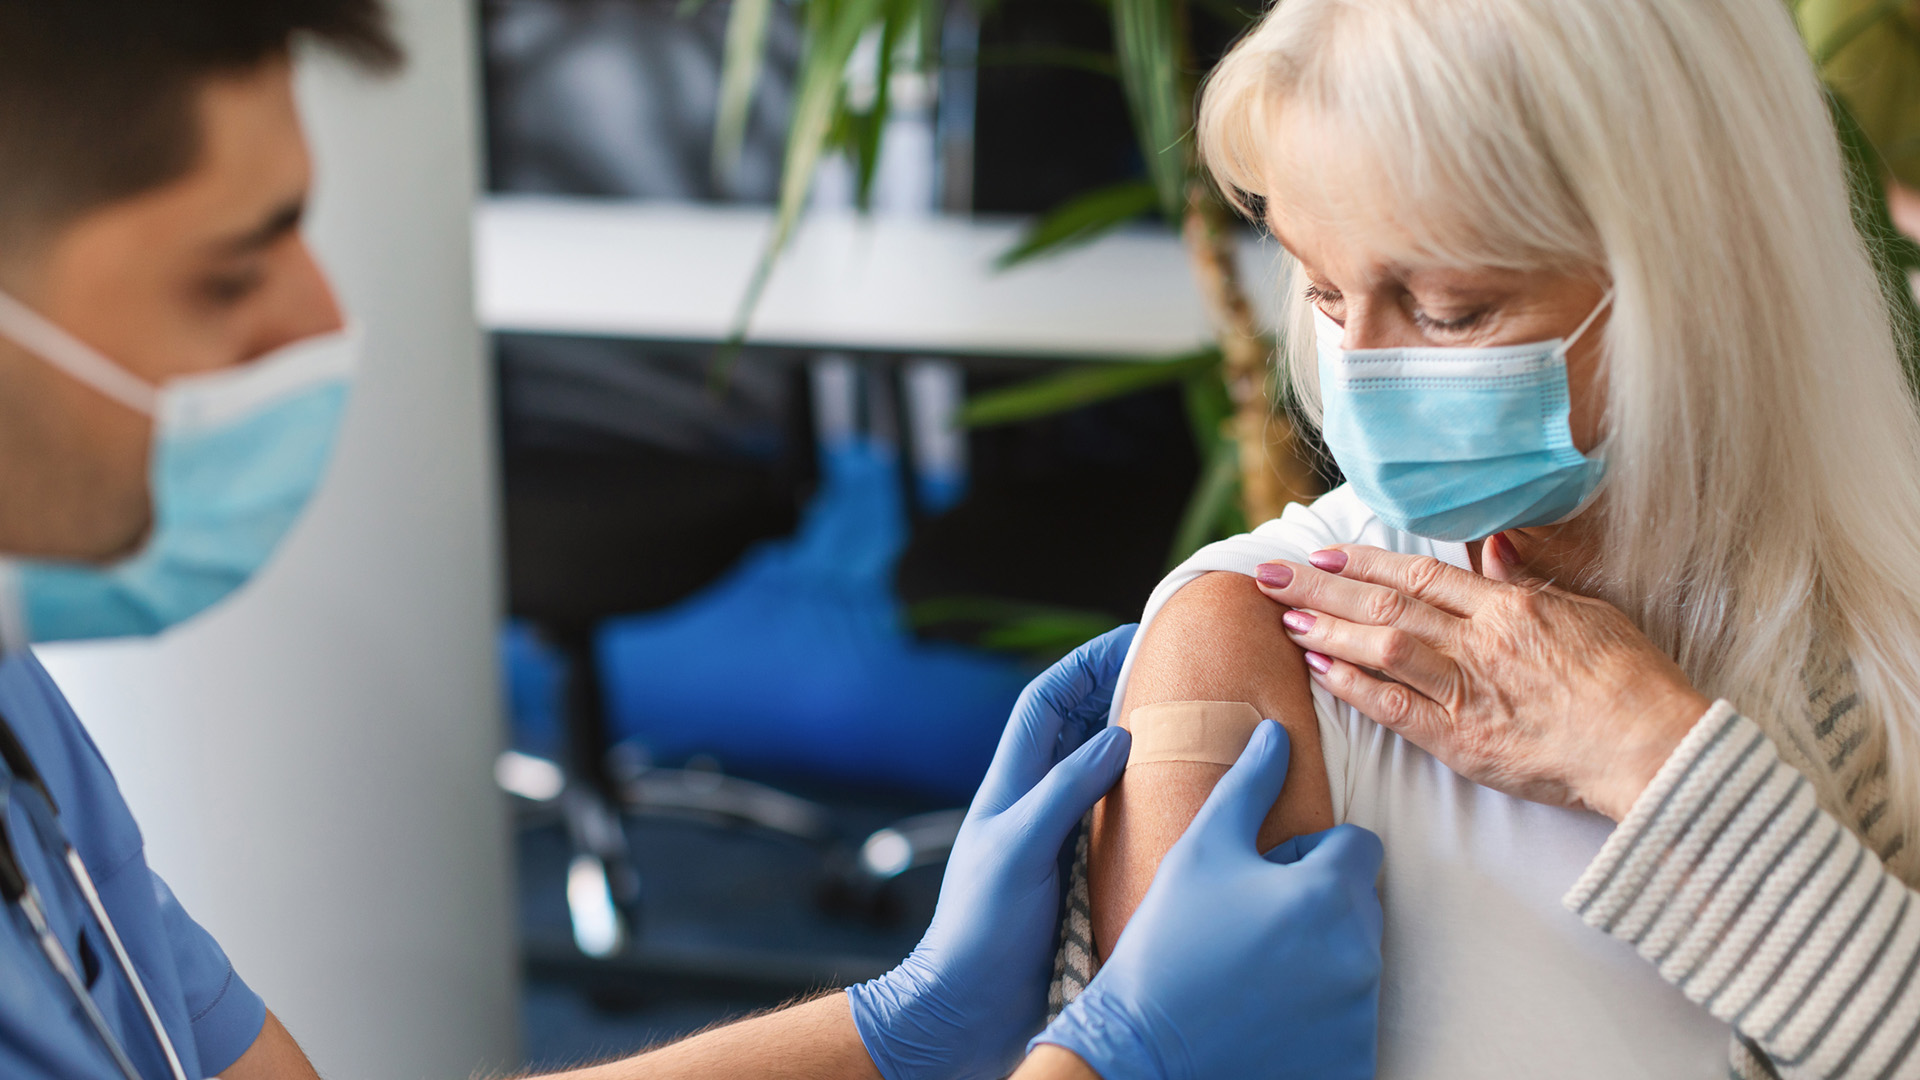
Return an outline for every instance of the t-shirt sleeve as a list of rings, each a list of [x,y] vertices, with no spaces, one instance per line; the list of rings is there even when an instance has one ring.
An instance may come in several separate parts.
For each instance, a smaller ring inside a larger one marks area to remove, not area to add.
[[[172,949],[200,1060],[200,1075],[212,1077],[229,1068],[257,1040],[264,1027],[266,1012],[264,1001],[240,978],[223,949],[183,908],[163,879],[149,870],[163,929]]]
[[[1359,530],[1343,518],[1360,516],[1365,510],[1342,489],[1310,506],[1290,503],[1281,516],[1252,531],[1208,545],[1187,559],[1159,584],[1149,598],[1115,688],[1109,723],[1118,723],[1135,656],[1149,626],[1161,608],[1181,588],[1209,572],[1231,572],[1253,577],[1261,563],[1279,559],[1304,563],[1308,554],[1333,544],[1353,541]],[[1350,734],[1341,715],[1340,703],[1321,687],[1310,684],[1321,740],[1322,754],[1330,780],[1336,820],[1346,820],[1346,803],[1351,787],[1348,776]]]
[[[1209,572],[1233,572],[1252,577],[1261,563],[1278,559],[1304,561],[1308,553],[1341,540],[1311,506],[1289,504],[1282,517],[1266,523],[1252,532],[1219,541],[1200,549],[1167,575],[1151,594],[1140,620],[1141,631],[1132,642],[1115,690],[1110,721],[1117,724],[1132,666],[1146,629],[1176,591]]]

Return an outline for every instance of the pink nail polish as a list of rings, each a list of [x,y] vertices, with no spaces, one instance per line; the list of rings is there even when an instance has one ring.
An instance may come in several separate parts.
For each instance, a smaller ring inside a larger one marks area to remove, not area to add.
[[[1291,583],[1295,572],[1289,567],[1280,563],[1266,563],[1258,566],[1256,570],[1256,580],[1261,584],[1274,588],[1284,588]]]
[[[1325,675],[1330,669],[1332,661],[1328,656],[1307,650],[1304,654],[1305,662],[1315,671]]]
[[[1495,535],[1493,539],[1497,557],[1505,566],[1517,568],[1520,562],[1517,552],[1511,540],[1503,532]]]
[[[1305,612],[1297,610],[1291,610],[1282,615],[1283,624],[1290,630],[1298,634],[1304,634],[1310,632],[1317,620],[1314,616]]]
[[[1312,553],[1308,556],[1308,561],[1317,568],[1330,573],[1339,573],[1348,565],[1349,557],[1345,552],[1326,550]]]

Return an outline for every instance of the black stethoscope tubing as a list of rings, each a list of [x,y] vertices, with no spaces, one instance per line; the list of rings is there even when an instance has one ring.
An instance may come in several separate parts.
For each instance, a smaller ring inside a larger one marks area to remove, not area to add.
[[[183,1064],[82,859],[58,824],[58,809],[49,789],[4,715],[0,715],[0,756],[11,773],[5,798],[0,798],[0,814],[14,797],[39,798],[46,812],[45,817],[32,815],[43,842],[60,851],[69,874],[83,897],[139,1003],[165,1059],[173,1080],[188,1080]],[[87,989],[73,959],[52,929],[39,890],[24,872],[14,851],[9,824],[0,823],[0,897],[20,908],[51,966],[67,985],[89,1023],[126,1080],[143,1080]],[[26,790],[17,794],[11,790],[14,784],[24,784]]]

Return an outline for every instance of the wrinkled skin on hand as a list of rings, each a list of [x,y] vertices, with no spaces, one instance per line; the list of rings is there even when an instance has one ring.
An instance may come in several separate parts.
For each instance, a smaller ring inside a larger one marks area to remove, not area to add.
[[[1284,619],[1290,638],[1305,650],[1313,681],[1377,722],[1420,746],[1467,779],[1533,802],[1591,809],[1620,820],[1711,702],[1616,607],[1531,577],[1518,567],[1511,545],[1496,535],[1483,548],[1484,577],[1428,557],[1403,555],[1361,545],[1340,545],[1312,554],[1307,563],[1277,562],[1263,565],[1258,576],[1264,594],[1293,609]]]

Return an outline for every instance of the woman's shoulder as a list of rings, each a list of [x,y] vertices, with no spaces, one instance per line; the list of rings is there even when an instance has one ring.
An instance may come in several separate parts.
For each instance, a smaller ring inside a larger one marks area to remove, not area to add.
[[[1336,544],[1364,544],[1402,553],[1446,557],[1444,549],[1462,546],[1437,542],[1396,529],[1382,522],[1359,498],[1349,485],[1342,485],[1309,503],[1290,503],[1279,517],[1264,523],[1248,533],[1222,540],[1201,549],[1182,568],[1188,577],[1200,571],[1234,571],[1250,574],[1259,563],[1279,559],[1302,561],[1311,552]]]

